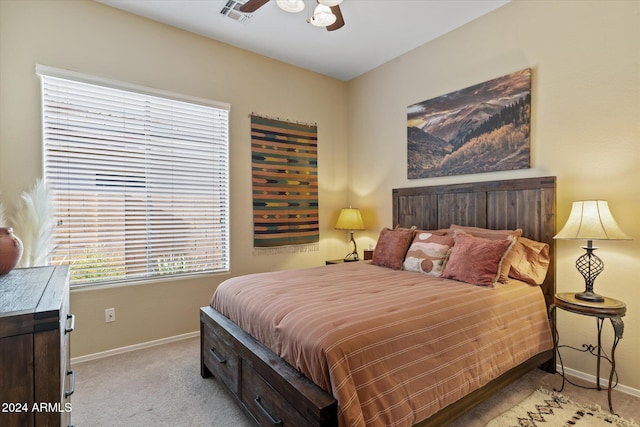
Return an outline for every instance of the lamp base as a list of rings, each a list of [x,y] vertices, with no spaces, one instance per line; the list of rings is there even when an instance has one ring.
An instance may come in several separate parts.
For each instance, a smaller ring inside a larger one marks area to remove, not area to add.
[[[344,257],[344,262],[350,262],[359,261],[359,257],[357,252],[353,252],[348,254]]]
[[[581,292],[574,295],[576,299],[592,302],[604,302],[604,297],[594,293],[593,292],[585,291],[586,292]]]
[[[350,231],[350,242],[352,242],[354,247],[353,251],[345,256],[344,261],[346,262],[359,261],[359,258],[357,250],[357,246],[353,236],[353,231]]]
[[[588,240],[586,247],[582,247],[587,251],[576,260],[576,267],[585,280],[585,292],[575,293],[575,298],[580,300],[592,302],[604,302],[604,297],[594,293],[593,290],[593,285],[596,278],[604,269],[604,264],[600,258],[593,253],[597,248],[592,246],[592,240]]]

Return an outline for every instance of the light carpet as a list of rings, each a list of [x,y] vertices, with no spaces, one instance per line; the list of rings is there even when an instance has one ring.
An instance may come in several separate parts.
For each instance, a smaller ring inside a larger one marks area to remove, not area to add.
[[[71,423],[78,427],[112,427],[116,426],[137,427],[249,427],[253,425],[213,376],[205,379],[200,376],[200,343],[197,337],[130,352],[73,364],[76,380],[75,394],[71,397],[72,406]],[[482,427],[495,418],[506,412],[540,388],[552,389],[561,385],[561,377],[534,369],[453,422],[447,427]],[[640,420],[640,398],[613,389],[614,410],[627,419]],[[587,390],[567,383],[562,394],[577,402],[588,402],[607,407],[607,391]]]
[[[505,413],[488,423],[486,427],[564,427],[568,426],[587,427],[609,426],[630,427],[639,427],[633,420],[626,420],[616,415],[603,411],[599,405],[581,405],[575,402],[559,393],[540,388],[523,401]]]

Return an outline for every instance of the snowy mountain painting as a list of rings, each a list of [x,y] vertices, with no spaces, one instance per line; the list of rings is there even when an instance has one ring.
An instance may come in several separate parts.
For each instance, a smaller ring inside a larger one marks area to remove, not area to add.
[[[530,168],[530,160],[531,69],[526,69],[410,106],[407,109],[408,179],[414,179]]]

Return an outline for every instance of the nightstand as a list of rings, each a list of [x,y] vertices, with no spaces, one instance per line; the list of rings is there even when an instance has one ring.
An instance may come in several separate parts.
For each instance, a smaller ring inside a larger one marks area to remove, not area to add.
[[[582,352],[587,352],[597,357],[596,389],[601,391],[600,380],[600,369],[601,359],[607,360],[611,366],[608,385],[608,397],[609,411],[613,413],[611,394],[613,379],[615,375],[617,385],[618,378],[615,366],[615,350],[624,333],[624,325],[622,318],[626,312],[626,306],[624,302],[604,296],[604,302],[596,302],[584,301],[576,298],[574,293],[559,293],[554,296],[554,305],[552,305],[551,310],[558,308],[572,313],[596,318],[597,330],[597,345],[583,344],[581,349],[565,345],[558,345],[559,339],[557,328],[554,332],[554,347],[558,355],[561,367],[562,385],[559,391],[563,391],[565,381],[580,387],[589,388],[574,383],[567,379],[564,372],[564,367],[559,349],[565,347]],[[610,319],[615,335],[612,345],[610,359],[603,350],[601,339],[602,328],[605,319]]]
[[[325,265],[329,265],[338,264],[349,262],[357,262],[360,260],[352,260],[338,259],[334,259],[332,260],[327,260],[325,261]]]

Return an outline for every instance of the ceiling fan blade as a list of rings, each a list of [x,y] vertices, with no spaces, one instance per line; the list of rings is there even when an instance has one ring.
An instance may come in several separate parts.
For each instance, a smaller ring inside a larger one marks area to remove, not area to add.
[[[338,29],[344,26],[345,22],[339,5],[335,5],[337,6],[332,6],[331,9],[332,13],[337,17],[336,21],[332,24],[326,27],[327,31],[333,31]]]
[[[246,3],[241,6],[240,6],[239,10],[244,13],[251,13],[256,11],[257,10],[269,1],[270,0],[248,0]]]

